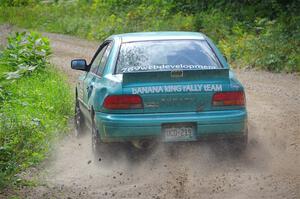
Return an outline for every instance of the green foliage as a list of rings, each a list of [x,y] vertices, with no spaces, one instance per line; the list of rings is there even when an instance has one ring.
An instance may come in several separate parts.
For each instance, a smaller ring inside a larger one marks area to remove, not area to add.
[[[253,27],[253,31],[248,31],[240,26],[233,26],[231,36],[232,37],[224,38],[219,42],[219,46],[235,66],[245,66],[278,72],[282,71],[291,72],[300,72],[300,32],[299,25],[293,24],[295,25],[294,29],[287,29],[287,24],[282,23],[280,19],[271,21],[265,18],[257,18]],[[300,22],[298,17],[291,17],[292,20]]]
[[[31,5],[35,3],[39,2],[39,0],[0,0],[0,5],[7,6],[26,6]]]
[[[39,53],[29,59],[18,56],[9,57],[9,62],[7,62],[7,55],[1,57],[0,74],[5,74],[9,71],[19,70],[18,65],[19,64],[38,63],[38,69],[33,73],[27,73],[17,79],[6,79],[2,78],[0,81],[1,88],[0,93],[0,188],[12,182],[17,183],[19,182],[16,174],[28,167],[36,164],[43,159],[49,150],[51,141],[61,133],[67,131],[67,124],[72,112],[72,95],[68,86],[65,82],[65,78],[48,65],[48,53],[43,53],[42,57]],[[48,41],[41,45],[36,44],[46,39],[39,37],[36,33],[24,34],[18,34],[14,37],[10,37],[7,47],[2,54],[9,52],[18,52],[26,49],[29,57],[37,52],[50,52]],[[19,41],[22,41],[28,45],[20,45]],[[14,65],[5,64],[5,63],[13,63],[17,62],[18,64]],[[29,48],[31,42],[35,47]],[[44,62],[44,66],[40,65]],[[34,36],[33,41],[31,36]]]
[[[72,1],[56,0],[43,1],[39,0],[0,0],[0,23],[8,23],[30,29],[75,35],[94,40],[103,40],[109,35],[127,32],[175,30],[196,31],[204,32],[214,40],[234,67],[250,67],[273,71],[300,72],[300,31],[299,0],[283,0],[252,1],[244,0],[235,1],[215,0],[121,0],[76,0]],[[15,178],[18,172],[42,160],[49,149],[51,141],[61,132],[66,131],[66,125],[71,113],[71,96],[69,87],[65,83],[65,79],[47,64],[50,53],[49,41],[36,33],[18,33],[9,37],[9,44],[0,54],[0,188]]]
[[[23,75],[27,75],[35,70],[40,70],[44,68],[47,64],[50,53],[50,48],[48,39],[40,36],[38,33],[32,32],[29,34],[25,32],[21,33],[16,32],[15,35],[11,35],[8,39],[8,44],[6,48],[2,53],[1,60],[1,65],[8,65],[15,71],[6,73],[6,79],[15,79],[20,77]]]
[[[273,71],[300,72],[299,53],[300,29],[299,4],[297,0],[282,1],[278,0],[263,1],[255,0],[251,1],[243,0],[239,1],[201,0],[156,0],[152,1],[142,0],[127,0],[121,1],[115,0],[107,1],[103,0],[49,1],[32,4],[33,0],[19,0],[13,2],[27,2],[19,5],[29,5],[21,8],[11,4],[0,7],[0,23],[10,23],[21,27],[37,29],[44,31],[75,35],[93,40],[102,40],[110,35],[127,32],[148,31],[182,30],[187,31],[202,31],[215,41],[234,67],[253,67]]]

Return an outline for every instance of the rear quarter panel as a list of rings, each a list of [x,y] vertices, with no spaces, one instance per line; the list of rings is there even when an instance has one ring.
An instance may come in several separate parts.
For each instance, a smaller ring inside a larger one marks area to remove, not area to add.
[[[110,37],[105,40],[111,40],[113,41],[113,45],[104,69],[102,77],[98,77],[95,83],[94,89],[92,94],[88,102],[88,106],[96,112],[103,111],[102,106],[104,100],[108,95],[115,94],[122,94],[122,79],[121,77],[117,75],[112,75],[114,74],[115,64],[117,60],[118,55],[121,42],[121,39],[118,37]]]

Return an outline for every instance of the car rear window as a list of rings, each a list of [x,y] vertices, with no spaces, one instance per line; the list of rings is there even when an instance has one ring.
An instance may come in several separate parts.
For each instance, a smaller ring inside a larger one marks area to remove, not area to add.
[[[134,42],[122,43],[117,63],[116,73],[145,72],[161,71],[182,70],[191,70],[214,69],[222,68],[222,66],[214,53],[208,44],[205,40],[162,40],[158,41],[150,41]]]

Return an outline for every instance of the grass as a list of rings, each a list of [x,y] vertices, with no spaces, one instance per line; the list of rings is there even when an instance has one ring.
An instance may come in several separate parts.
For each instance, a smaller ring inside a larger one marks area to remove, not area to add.
[[[300,72],[300,17],[297,7],[297,1],[291,1],[284,3],[277,1],[272,1],[245,3],[220,1],[214,0],[208,2],[199,0],[192,1],[186,0],[179,1],[175,0],[157,1],[108,1],[97,0],[93,1],[81,0],[72,2],[56,1],[58,3],[36,3],[37,1],[28,1],[24,0],[19,4],[15,0],[13,4],[6,0],[2,0],[7,6],[0,6],[0,23],[9,23],[21,27],[43,31],[74,35],[92,40],[102,40],[112,34],[141,31],[161,31],[166,30],[199,31],[203,32],[213,39],[213,40],[227,57],[233,67],[240,67],[255,68],[277,72],[283,71],[288,72]]]
[[[4,64],[6,59],[3,55],[1,58],[0,73],[1,78],[0,81],[1,88],[0,93],[0,182],[0,188],[10,185],[19,183],[20,181],[17,174],[29,167],[37,164],[47,156],[53,140],[62,134],[68,132],[68,124],[73,112],[72,105],[73,95],[69,86],[66,82],[66,77],[58,72],[54,67],[46,63],[42,68],[24,74],[18,78],[9,80],[2,77],[8,77],[6,72],[12,72],[17,70],[12,65]],[[40,63],[39,59],[35,60]]]
[[[47,2],[36,0],[0,0],[0,23],[8,23],[24,28],[74,35],[92,40],[102,40],[112,34],[141,31],[158,31],[169,30],[200,31],[211,37],[228,59],[233,67],[248,67],[277,72],[300,72],[300,16],[297,1],[292,0],[287,2],[276,0],[262,2],[258,0],[233,2],[220,0],[205,1],[201,0],[157,0],[153,1],[139,0],[110,1],[94,0],[61,1],[57,0]],[[29,35],[19,34],[11,38],[9,46],[0,54],[0,187],[19,182],[17,174],[30,166],[35,165],[46,157],[52,141],[62,133],[68,130],[68,121],[72,114],[72,101],[73,97],[64,77],[48,64],[48,57],[51,52],[48,40],[35,33]]]

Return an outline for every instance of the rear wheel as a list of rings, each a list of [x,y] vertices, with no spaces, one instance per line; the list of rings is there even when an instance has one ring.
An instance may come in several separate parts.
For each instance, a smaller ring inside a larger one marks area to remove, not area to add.
[[[114,158],[117,159],[118,159],[120,154],[119,154],[121,146],[121,143],[109,143],[111,142],[106,143],[102,141],[98,130],[96,127],[95,122],[93,119],[92,128],[92,149],[94,157],[94,161],[100,163],[100,162],[104,164],[110,164],[112,163]]]
[[[241,137],[233,139],[229,141],[231,146],[232,150],[234,150],[234,152],[239,154],[245,152],[246,149],[248,144],[248,129],[246,129],[244,135]]]
[[[75,128],[75,135],[76,137],[80,137],[83,134],[84,130],[84,126],[83,115],[80,108],[79,103],[79,102],[76,98],[75,109],[75,114],[74,118]]]
[[[101,145],[102,143],[100,141],[100,137],[97,129],[96,128],[94,121],[92,124],[92,149],[95,159],[95,160],[100,161],[101,161],[101,159],[100,155],[102,151],[101,150]]]

